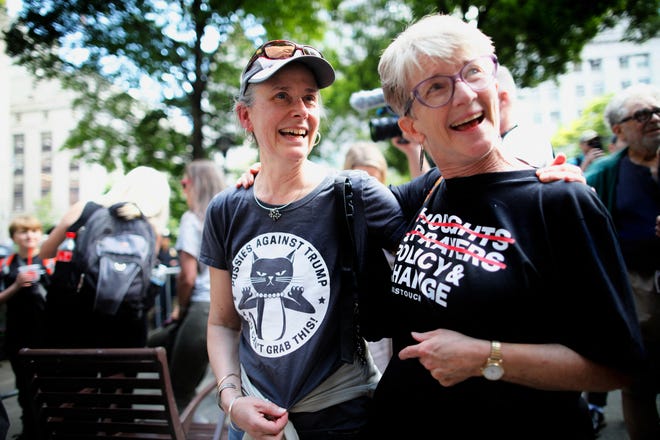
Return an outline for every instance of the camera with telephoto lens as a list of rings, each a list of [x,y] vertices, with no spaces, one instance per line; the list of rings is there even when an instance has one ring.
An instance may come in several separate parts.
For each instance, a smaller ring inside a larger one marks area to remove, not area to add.
[[[402,133],[398,125],[398,117],[386,104],[383,93],[382,88],[377,88],[372,90],[364,90],[353,93],[350,98],[349,102],[354,109],[362,113],[374,108],[378,108],[377,117],[370,120],[369,123],[371,139],[375,142],[402,136]]]
[[[385,117],[375,118],[370,120],[369,123],[371,139],[375,142],[402,136],[402,133],[398,124],[398,116],[383,116]]]

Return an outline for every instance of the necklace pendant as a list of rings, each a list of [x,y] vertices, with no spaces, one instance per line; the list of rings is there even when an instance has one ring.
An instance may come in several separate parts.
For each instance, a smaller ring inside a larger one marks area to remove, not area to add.
[[[278,208],[273,208],[269,210],[269,216],[273,221],[277,221],[281,216],[281,214]]]

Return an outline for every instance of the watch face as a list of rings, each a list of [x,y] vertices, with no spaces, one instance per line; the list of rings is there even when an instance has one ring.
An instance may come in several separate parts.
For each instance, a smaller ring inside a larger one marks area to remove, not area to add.
[[[486,379],[491,380],[498,380],[502,377],[504,372],[502,367],[498,364],[488,364],[483,370],[483,375]]]

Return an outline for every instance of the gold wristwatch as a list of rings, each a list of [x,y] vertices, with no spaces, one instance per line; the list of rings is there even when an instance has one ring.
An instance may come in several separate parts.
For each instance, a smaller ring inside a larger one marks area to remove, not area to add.
[[[499,380],[504,374],[502,354],[501,351],[501,343],[497,341],[491,341],[491,348],[490,355],[487,360],[486,363],[482,369],[482,374],[486,379],[491,380]]]

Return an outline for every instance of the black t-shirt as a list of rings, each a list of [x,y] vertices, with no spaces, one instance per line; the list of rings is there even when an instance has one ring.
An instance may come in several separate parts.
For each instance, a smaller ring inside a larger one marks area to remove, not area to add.
[[[565,345],[593,361],[630,372],[643,354],[630,290],[611,219],[596,194],[585,185],[565,182],[539,183],[534,170],[487,174],[441,181],[415,219],[399,249],[393,269],[391,298],[393,303],[390,320],[398,329],[394,339],[395,353],[376,390],[370,425],[382,435],[409,435],[434,433],[443,438],[473,438],[490,433],[509,438],[581,438],[576,433],[589,431],[588,418],[577,392],[551,392],[475,377],[451,387],[442,387],[417,360],[400,360],[395,352],[413,343],[410,332],[446,328],[480,339],[532,344],[555,343]],[[551,421],[539,429],[538,414]],[[598,337],[593,337],[592,328],[599,328]],[[411,191],[415,198],[420,192]]]
[[[49,282],[49,277],[41,260],[38,256],[34,256],[31,264],[38,264],[41,268],[40,281],[20,289],[7,301],[6,316],[6,330],[4,348],[8,355],[15,354],[23,347],[37,348],[44,346],[45,330],[45,306],[46,288]],[[18,275],[18,268],[28,263],[15,254],[11,262],[5,270],[7,274],[2,278],[5,289],[14,283]]]

